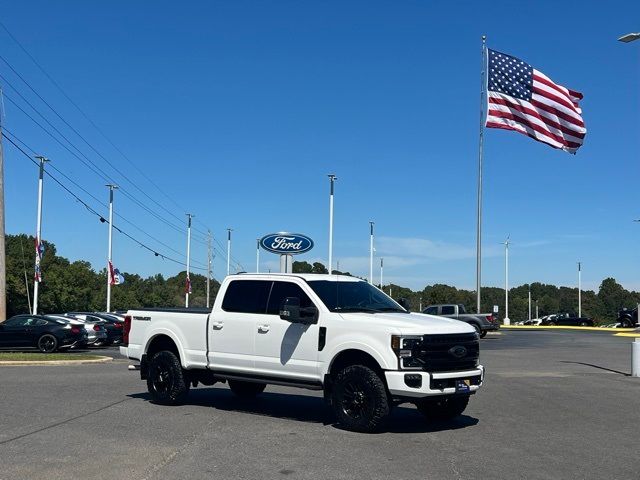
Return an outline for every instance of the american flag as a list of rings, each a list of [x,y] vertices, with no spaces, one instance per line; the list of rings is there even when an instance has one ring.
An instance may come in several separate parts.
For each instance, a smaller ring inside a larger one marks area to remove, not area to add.
[[[525,62],[517,58],[488,48],[488,76],[487,89],[488,105],[486,127],[514,130],[551,146],[574,154],[583,143],[586,133],[586,129],[578,103],[583,98],[582,94],[555,83],[548,77]]]

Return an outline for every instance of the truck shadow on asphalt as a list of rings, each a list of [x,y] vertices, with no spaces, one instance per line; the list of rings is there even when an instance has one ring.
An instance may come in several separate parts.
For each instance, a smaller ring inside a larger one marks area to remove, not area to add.
[[[342,430],[335,423],[334,415],[325,404],[323,398],[306,395],[288,394],[266,391],[254,399],[250,400],[239,399],[227,389],[219,388],[199,388],[191,390],[187,399],[185,405],[213,408],[224,411],[245,413],[251,415],[263,416],[309,423],[316,423]],[[447,430],[456,430],[474,426],[480,422],[477,418],[466,415],[462,415],[453,420],[444,422],[427,421],[414,407],[407,404],[394,407],[389,418],[380,433],[429,433]],[[174,408],[154,404],[148,392],[127,395],[131,398],[144,400],[161,408]]]

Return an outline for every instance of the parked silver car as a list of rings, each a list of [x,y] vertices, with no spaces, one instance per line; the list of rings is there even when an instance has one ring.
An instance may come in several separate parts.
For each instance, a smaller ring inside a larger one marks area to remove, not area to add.
[[[51,314],[50,317],[57,317],[63,319],[65,319],[83,324],[88,334],[88,346],[97,346],[106,342],[107,338],[107,332],[103,321],[100,321],[95,318],[82,318],[82,316],[78,316],[67,314]]]

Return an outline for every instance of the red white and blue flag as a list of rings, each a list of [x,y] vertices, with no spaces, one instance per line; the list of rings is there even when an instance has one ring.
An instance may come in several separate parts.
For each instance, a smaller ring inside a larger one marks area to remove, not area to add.
[[[583,99],[583,94],[555,83],[548,77],[525,62],[517,58],[488,48],[488,64],[487,95],[488,103],[486,127],[514,130],[556,148],[575,154],[584,141],[586,130],[578,102]]]
[[[35,262],[34,281],[39,283],[42,282],[42,276],[40,264],[44,251],[44,245],[40,239],[36,237],[35,240],[35,251],[36,253]]]
[[[190,278],[187,274],[185,288],[185,293],[187,294],[191,294],[192,292],[192,290]]]
[[[114,268],[112,262],[108,261],[109,273],[109,283],[112,285],[118,285],[124,283],[125,280],[123,275],[121,274],[117,268]]]

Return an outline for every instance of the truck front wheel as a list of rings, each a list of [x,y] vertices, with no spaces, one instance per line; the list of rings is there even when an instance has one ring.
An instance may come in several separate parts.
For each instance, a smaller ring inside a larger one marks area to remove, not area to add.
[[[390,410],[386,388],[379,376],[370,368],[361,365],[347,366],[338,373],[333,383],[331,395],[332,405],[339,424],[349,430],[363,432],[372,432],[378,430],[388,415]]]
[[[442,421],[450,420],[462,414],[468,405],[469,399],[469,395],[463,395],[459,396],[442,396],[422,398],[415,403],[418,410],[429,420]]]
[[[147,384],[148,390],[155,402],[166,405],[176,405],[184,402],[189,392],[189,383],[186,379],[178,357],[172,351],[160,351],[153,356],[149,364],[149,369],[147,379]]]

